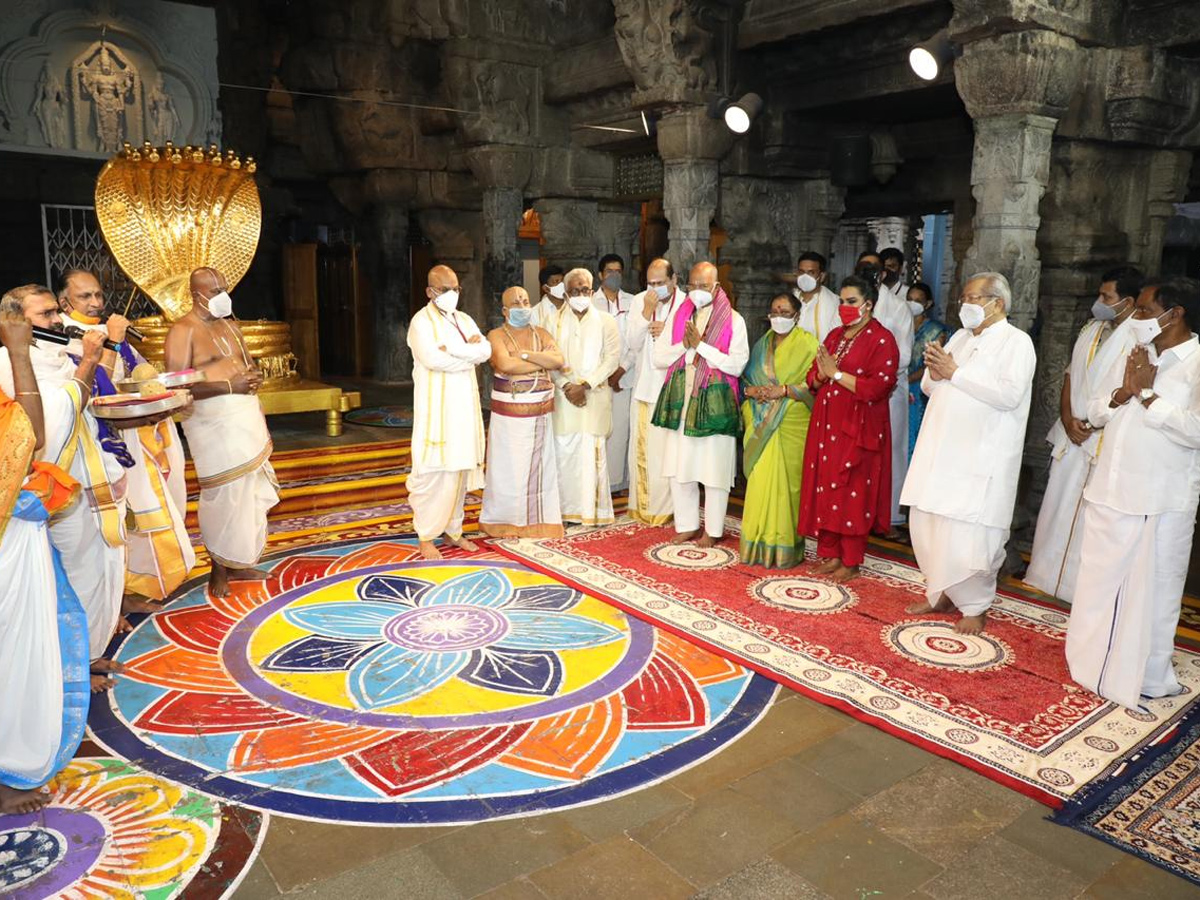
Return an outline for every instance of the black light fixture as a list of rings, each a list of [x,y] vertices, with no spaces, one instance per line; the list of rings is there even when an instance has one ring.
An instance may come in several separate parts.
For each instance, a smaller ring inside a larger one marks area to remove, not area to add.
[[[951,61],[961,53],[961,47],[951,41],[947,29],[942,29],[929,39],[913,47],[909,55],[909,64],[916,75],[924,81],[934,81]]]
[[[742,134],[746,133],[763,108],[763,99],[756,93],[750,91],[736,101],[732,101],[725,97],[719,98],[710,103],[708,113],[711,118],[722,118],[729,129],[735,133]]]

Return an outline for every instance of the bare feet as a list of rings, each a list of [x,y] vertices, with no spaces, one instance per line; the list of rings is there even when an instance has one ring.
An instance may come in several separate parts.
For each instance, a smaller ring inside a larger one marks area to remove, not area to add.
[[[126,670],[124,664],[116,661],[105,658],[99,658],[90,662],[90,670],[94,672],[109,673],[122,673]]]
[[[689,532],[677,532],[670,542],[674,545],[680,545],[694,541],[701,533],[699,529]]]
[[[860,573],[859,566],[848,567],[840,564],[837,569],[830,573],[831,580],[840,583],[846,583],[858,577]]]
[[[138,597],[135,595],[128,594],[123,597],[122,606],[122,612],[127,615],[132,614],[153,614],[163,609],[163,604]]]
[[[835,557],[821,560],[812,566],[812,570],[815,574],[822,575],[828,575],[842,567],[841,560]]]
[[[113,678],[100,674],[90,674],[90,688],[92,693],[101,693],[106,691],[115,686],[116,682]]]
[[[116,629],[116,633],[123,634],[131,632],[133,628],[132,624],[129,621],[123,614],[119,618]]]
[[[7,815],[12,815],[36,812],[43,808],[51,801],[53,794],[47,787],[43,787],[30,790],[20,790],[0,784],[0,813]]]
[[[419,544],[419,551],[422,558],[426,560],[440,560],[443,558],[441,553],[432,541],[421,541]]]
[[[979,634],[983,632],[985,628],[987,617],[986,611],[976,616],[963,616],[955,625],[954,629],[956,633],[971,635]]]
[[[944,613],[953,611],[954,607],[952,601],[944,594],[942,594],[935,605],[931,607],[928,602],[924,600],[912,603],[904,609],[907,614],[919,614],[933,612],[939,612]]]
[[[246,581],[261,581],[266,580],[271,577],[269,572],[256,568],[248,567],[246,568],[226,569],[228,580],[231,582]]]
[[[222,598],[227,597],[230,591],[229,582],[229,570],[221,564],[214,561],[213,563],[208,582],[208,591],[210,595],[216,598]]]
[[[474,552],[478,550],[478,546],[464,536],[460,536],[457,538],[453,538],[447,535],[445,539],[446,542],[467,552]]]
[[[697,542],[697,546],[703,548],[710,548],[715,546],[723,540],[724,535],[714,538],[706,533],[701,536]]]

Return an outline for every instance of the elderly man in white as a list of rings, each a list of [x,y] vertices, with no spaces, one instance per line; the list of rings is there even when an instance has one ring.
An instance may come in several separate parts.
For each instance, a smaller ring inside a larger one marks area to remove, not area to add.
[[[1036,357],[1031,338],[1006,320],[1012,292],[1003,274],[985,272],[972,277],[964,288],[960,318],[964,326],[952,336],[944,349],[932,343],[927,346],[922,390],[930,397],[900,502],[910,507],[910,532],[917,561],[925,577],[927,601],[913,604],[905,611],[911,614],[957,610],[963,615],[954,630],[972,635],[984,630],[987,612],[994,601],[998,570],[1004,559],[1018,484]]]
[[[1193,279],[1175,278],[1146,286],[1139,295],[1131,327],[1138,346],[1092,397],[1089,421],[1104,428],[1104,437],[1094,472],[1084,492],[1083,539],[1065,650],[1072,677],[1084,687],[1134,710],[1145,700],[1174,695],[1183,691],[1172,665],[1174,639],[1191,552],[1200,488],[1200,347],[1195,330],[1200,327],[1200,283]]]
[[[1123,372],[1126,357],[1134,346],[1131,317],[1144,280],[1140,271],[1128,266],[1104,273],[1092,310],[1093,319],[1084,325],[1074,345],[1070,365],[1064,377],[1060,400],[1060,414],[1046,438],[1052,446],[1050,472],[1036,525],[1030,563],[1024,579],[1026,584],[1065,601],[1072,602],[1082,537],[1083,493],[1102,443],[1102,432],[1088,421],[1088,407],[1099,386],[1105,384],[1114,367]]]
[[[564,279],[568,306],[561,314],[557,342],[564,361],[563,368],[550,372],[556,388],[553,416],[563,522],[590,525],[611,524],[614,518],[608,470],[607,439],[613,427],[611,375],[619,368],[622,350],[620,333],[614,317],[593,306],[592,273],[582,267],[568,271]]]
[[[442,535],[449,544],[471,552],[478,548],[463,535],[465,493],[484,486],[485,437],[475,367],[489,359],[493,350],[470,316],[456,309],[460,293],[457,273],[441,264],[430,269],[426,294],[430,302],[411,318],[406,340],[413,353],[414,408],[411,473],[406,481],[421,553],[425,559],[441,559],[441,554],[434,542]]]
[[[655,366],[654,343],[671,319],[678,304],[683,302],[685,295],[677,286],[677,277],[669,260],[661,258],[652,261],[647,269],[647,289],[636,297],[625,337],[637,355],[637,377],[632,396],[630,445],[628,457],[629,479],[628,514],[635,520],[651,526],[665,525],[672,519],[672,503],[669,483],[663,472],[664,441],[668,432],[651,423],[653,412],[666,377],[667,368]]]

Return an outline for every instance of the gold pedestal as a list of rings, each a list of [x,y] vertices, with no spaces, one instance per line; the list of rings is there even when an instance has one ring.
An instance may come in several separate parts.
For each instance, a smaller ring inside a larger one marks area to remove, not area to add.
[[[358,391],[345,392],[335,386],[313,381],[300,380],[286,386],[264,387],[259,396],[265,415],[285,414],[325,410],[326,414],[326,434],[332,437],[340,436],[343,432],[342,413],[361,407],[361,395]]]

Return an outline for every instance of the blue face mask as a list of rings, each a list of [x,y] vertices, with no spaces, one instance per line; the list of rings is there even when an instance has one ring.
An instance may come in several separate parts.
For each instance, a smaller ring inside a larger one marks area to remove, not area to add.
[[[506,316],[508,322],[512,327],[519,328],[527,327],[531,322],[533,310],[529,307],[511,307],[507,312]]]

